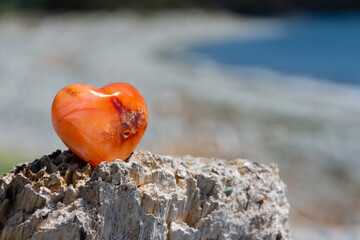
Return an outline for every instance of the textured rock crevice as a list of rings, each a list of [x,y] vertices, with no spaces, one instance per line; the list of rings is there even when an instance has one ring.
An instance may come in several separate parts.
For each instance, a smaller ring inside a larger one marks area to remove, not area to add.
[[[126,162],[118,160],[112,163],[104,162],[95,169],[79,159],[69,151],[62,152],[58,150],[31,163],[18,165],[0,179],[0,239],[275,239],[273,240],[290,239],[288,220],[289,205],[285,196],[285,186],[278,176],[278,169],[273,165],[267,166],[241,159],[230,161],[203,158],[162,156],[142,151],[135,151]]]

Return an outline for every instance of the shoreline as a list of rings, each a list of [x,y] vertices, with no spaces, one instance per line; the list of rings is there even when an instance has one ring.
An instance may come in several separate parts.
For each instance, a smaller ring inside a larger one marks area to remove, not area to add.
[[[59,148],[66,149],[53,130],[50,119],[50,109],[52,100],[58,90],[73,83],[84,83],[100,87],[112,82],[125,81],[137,87],[147,101],[149,112],[149,126],[138,149],[146,149],[161,154],[205,156],[219,157],[227,159],[242,157],[265,163],[276,162],[280,168],[280,174],[288,186],[288,195],[293,208],[302,210],[308,221],[320,221],[325,225],[334,222],[347,227],[346,222],[358,222],[360,214],[352,209],[358,206],[360,167],[356,160],[360,153],[360,102],[356,91],[350,88],[341,88],[321,83],[312,91],[300,88],[299,83],[288,81],[289,76],[268,72],[258,75],[237,74],[209,61],[195,63],[175,56],[195,44],[206,41],[216,41],[228,37],[244,37],[279,21],[265,22],[261,19],[252,19],[232,16],[225,13],[211,14],[196,11],[183,13],[167,12],[147,17],[126,13],[47,16],[27,21],[16,16],[0,16],[0,82],[3,86],[0,90],[0,110],[7,118],[0,118],[0,143],[2,147],[39,156]],[[327,205],[321,204],[330,197],[332,202]],[[353,96],[349,97],[347,92],[354,92]]]

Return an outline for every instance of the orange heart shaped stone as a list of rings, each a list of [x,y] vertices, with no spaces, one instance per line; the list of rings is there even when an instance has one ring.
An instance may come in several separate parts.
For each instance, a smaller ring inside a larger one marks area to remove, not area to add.
[[[99,89],[85,84],[76,84],[68,86],[59,91],[54,99],[51,112],[53,127],[60,138],[68,148],[78,156],[93,166],[97,166],[103,161],[113,161],[117,159],[125,160],[135,148],[143,136],[147,126],[148,116],[145,102],[138,90],[129,84],[125,83],[113,83]]]

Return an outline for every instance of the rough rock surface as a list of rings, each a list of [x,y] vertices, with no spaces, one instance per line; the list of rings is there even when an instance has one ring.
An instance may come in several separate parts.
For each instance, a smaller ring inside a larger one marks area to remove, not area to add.
[[[59,150],[31,163],[20,164],[13,168],[11,172],[0,178],[0,239],[154,239],[290,239],[288,221],[289,205],[285,196],[285,184],[279,179],[277,166],[268,166],[245,160],[226,161],[218,159],[184,157],[162,156],[142,151],[136,151],[126,162],[119,160],[112,163],[104,162],[95,169],[82,161],[69,151],[62,152]]]

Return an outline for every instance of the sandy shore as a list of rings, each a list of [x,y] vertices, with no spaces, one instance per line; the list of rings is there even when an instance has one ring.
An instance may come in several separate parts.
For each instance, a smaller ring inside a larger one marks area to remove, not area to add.
[[[316,239],[317,234],[325,239],[339,239],[337,233],[349,240],[359,236],[359,231],[356,227],[360,222],[360,180],[360,165],[357,160],[360,153],[360,91],[354,88],[283,75],[271,71],[240,69],[228,69],[208,61],[199,62],[184,53],[185,49],[200,43],[236,37],[261,37],[269,27],[280,23],[276,20],[267,21],[237,17],[225,14],[207,14],[198,12],[178,13],[169,12],[151,16],[138,16],[130,13],[46,16],[42,17],[23,17],[8,15],[0,17],[0,106],[0,146],[37,157],[58,148],[65,148],[52,129],[50,118],[50,108],[52,100],[58,90],[67,85],[75,83],[84,83],[100,87],[110,82],[125,81],[134,85],[142,92],[148,104],[150,116],[149,127],[140,147],[164,154],[187,154],[235,158],[240,157],[267,163],[274,162],[279,164],[280,174],[287,184],[290,201],[293,207],[292,216],[293,225],[300,226],[307,221],[312,226],[296,227],[294,239]],[[328,235],[320,234],[330,226],[332,230]]]

